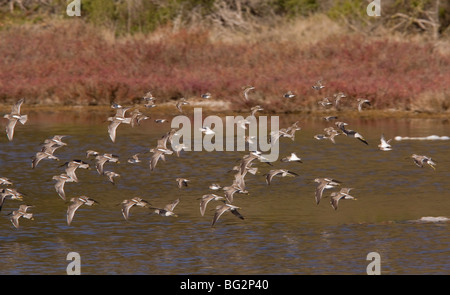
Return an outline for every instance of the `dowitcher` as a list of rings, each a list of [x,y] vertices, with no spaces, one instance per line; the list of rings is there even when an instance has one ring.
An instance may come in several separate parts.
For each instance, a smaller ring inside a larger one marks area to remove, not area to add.
[[[384,151],[388,151],[392,150],[392,146],[390,145],[390,141],[393,139],[385,140],[384,134],[381,134],[380,143],[378,146],[380,150]]]
[[[264,110],[261,106],[258,105],[251,108],[251,116],[255,116],[256,112]]]
[[[126,219],[124,220],[128,220],[129,216],[129,212],[131,208],[131,207],[135,206],[148,208],[152,205],[147,201],[142,199],[143,198],[138,197],[134,197],[134,198],[128,200],[128,199],[122,201],[121,205],[122,205],[121,211],[123,216]]]
[[[248,100],[248,92],[255,89],[255,87],[251,86],[245,86],[244,89],[243,93],[245,100]]]
[[[93,150],[87,150],[86,153],[86,158],[89,158],[91,156],[97,157],[95,156],[99,155],[99,153]]]
[[[68,176],[74,180],[74,182],[78,182],[78,179],[75,173],[76,169],[80,168],[85,169],[90,169],[90,168],[89,164],[81,160],[78,160],[76,159],[65,163],[63,166],[65,166],[65,171]]]
[[[340,106],[340,101],[342,98],[346,98],[347,97],[344,93],[340,92],[338,93],[337,93],[333,95],[335,99],[335,106],[338,110]]]
[[[313,84],[312,88],[315,90],[320,90],[324,88],[325,87],[322,83],[322,80],[318,80],[314,86]]]
[[[187,149],[188,147],[184,144],[171,144],[172,150],[176,153],[177,157],[180,157],[181,151]]]
[[[222,188],[219,184],[215,183],[211,184],[209,187],[209,189],[214,190],[218,190]]]
[[[12,200],[18,200],[22,201],[23,199],[22,195],[16,191],[14,190],[2,189],[0,192],[0,211],[1,211],[3,206],[6,199],[6,198],[10,198]]]
[[[371,104],[369,100],[367,99],[362,98],[358,98],[357,100],[358,104],[358,111],[361,112],[362,112],[363,108],[363,104],[364,106],[365,104],[369,106],[371,106]]]
[[[323,130],[325,131],[327,135],[320,134],[314,135],[314,138],[318,140],[321,140],[328,139],[334,144],[335,144],[335,140],[334,138],[338,135],[342,133],[340,133],[332,127],[328,127]]]
[[[78,196],[80,197],[75,197],[71,198],[70,203],[68,207],[67,214],[67,224],[70,225],[73,219],[75,213],[78,208],[83,205],[92,206],[99,203],[96,200],[89,198],[86,196]]]
[[[101,176],[103,173],[103,168],[105,163],[108,162],[112,162],[119,163],[119,156],[108,153],[102,155],[98,154],[95,156],[96,166],[97,171]]]
[[[112,171],[104,171],[104,173],[103,173],[113,185],[115,185],[115,181],[114,178],[119,177],[120,177],[120,174],[116,173]]]
[[[8,178],[4,177],[0,177],[0,185],[11,185],[13,184]]]
[[[230,204],[223,204],[225,205],[220,205],[216,207],[216,209],[212,222],[211,227],[213,227],[218,220],[225,212],[230,211],[232,214],[241,219],[244,220],[244,217],[236,210],[241,208]]]
[[[349,130],[344,127],[349,124],[345,123],[346,122],[337,122],[334,124],[340,128],[345,135],[351,137],[355,138],[368,145],[368,143],[361,134],[353,130]]]
[[[291,155],[283,158],[279,161],[286,162],[298,162],[303,163],[301,159],[301,158],[298,157],[295,153],[291,153]]]
[[[206,99],[212,98],[210,97],[212,96],[211,93],[207,92],[202,94],[201,93],[201,98]]]
[[[290,99],[295,97],[296,95],[291,91],[286,92],[283,96],[285,98]]]
[[[208,203],[213,200],[215,201],[219,201],[224,200],[224,197],[219,196],[215,194],[206,194],[201,197],[200,208],[201,217],[202,215],[203,217]]]
[[[129,163],[133,164],[141,162],[140,158],[139,160],[139,155],[142,153],[137,153],[133,155],[126,161]]]
[[[33,220],[33,213],[28,213],[27,210],[32,207],[34,207],[35,206],[22,204],[23,205],[20,205],[18,210],[13,211],[10,213],[11,217],[10,219],[15,228],[19,228],[19,218],[22,217],[28,219]]]
[[[189,101],[188,103],[185,98],[181,98],[176,104],[176,108],[182,113],[183,112],[182,107],[184,105],[189,105]]]
[[[344,199],[351,199],[355,200],[357,199],[350,195],[349,196],[349,191],[353,189],[351,188],[343,188],[338,192],[332,192],[330,196],[331,197],[330,202],[331,206],[336,210],[337,210],[339,200]]]
[[[131,127],[133,127],[136,125],[140,125],[140,123],[141,121],[149,119],[150,117],[147,116],[141,112],[137,109],[135,109],[131,114]]]
[[[169,204],[168,204],[163,208],[162,209],[160,208],[151,207],[150,209],[154,209],[154,213],[159,215],[167,217],[168,216],[172,216],[177,217],[177,216],[173,211],[180,201],[181,200],[177,199],[175,201]]]
[[[275,170],[270,170],[266,175],[266,182],[269,186],[274,176],[279,175],[281,175],[281,177],[292,176],[298,176],[298,174],[288,170],[284,169],[273,169]]]
[[[162,159],[164,162],[165,160],[165,156],[163,155],[170,154],[168,155],[173,154],[173,151],[172,151],[168,149],[156,148],[158,149],[152,149],[153,154],[149,162],[150,162],[150,169],[152,172],[155,168],[159,159]]]
[[[296,121],[296,122],[289,126],[285,131],[286,135],[282,135],[285,137],[290,137],[293,142],[295,139],[295,135],[296,131],[302,130],[300,129],[302,128],[298,126],[299,121]]]
[[[60,197],[64,200],[66,200],[65,192],[64,190],[64,186],[66,182],[76,182],[75,180],[68,175],[66,174],[59,174],[61,175],[56,175],[51,179],[56,180],[56,182],[54,186],[56,191]]]
[[[127,107],[123,108],[118,108],[114,117],[109,117],[108,120],[112,122],[108,125],[108,131],[110,138],[113,142],[115,142],[116,136],[116,132],[117,128],[121,123],[130,124],[131,124],[131,118],[126,118],[125,115],[126,111],[130,109],[130,107]]]
[[[315,196],[316,204],[319,204],[323,194],[323,191],[326,189],[330,189],[335,187],[341,184],[341,182],[337,180],[330,178],[316,178],[314,181],[318,184],[316,188]]]
[[[248,191],[244,190],[233,184],[233,185],[225,187],[223,187],[225,197],[229,203],[232,203],[234,198],[235,197],[233,197],[236,192],[244,194],[248,194]]]
[[[435,170],[435,165],[436,165],[435,161],[432,160],[431,157],[430,157],[423,155],[412,154],[411,157],[417,166],[422,168],[424,164],[427,164]]]
[[[111,108],[115,109],[119,109],[123,108],[123,106],[117,103],[113,102],[111,104]]]
[[[184,186],[186,187],[188,186],[188,182],[191,181],[185,178],[178,178],[176,179],[177,183],[177,184],[180,189]]]
[[[53,159],[59,161],[59,158],[53,155],[54,151],[59,147],[57,144],[56,146],[48,147],[44,147],[42,150],[42,151],[36,153],[36,154],[32,159],[32,168],[34,169],[38,164],[41,160],[46,159]]]
[[[154,103],[155,98],[150,91],[146,93],[143,98],[145,107],[149,108],[157,106]]]
[[[338,116],[327,116],[322,118],[324,119],[324,120],[328,122],[338,119]]]
[[[54,135],[53,137],[49,139],[45,139],[43,145],[53,146],[51,145],[55,144],[61,146],[65,146],[68,144],[64,142],[63,143],[62,138],[67,137],[67,135]]]
[[[333,105],[333,103],[331,103],[328,97],[324,97],[322,100],[318,101],[318,104],[325,108]]]
[[[20,112],[21,107],[25,100],[26,99],[22,98],[17,103],[12,106],[12,109],[10,114],[6,114],[5,113],[4,118],[8,119],[8,122],[6,128],[6,133],[9,141],[13,140],[14,133],[14,129],[16,125],[16,124],[18,120],[22,125],[26,123],[28,119],[28,115],[21,115]]]

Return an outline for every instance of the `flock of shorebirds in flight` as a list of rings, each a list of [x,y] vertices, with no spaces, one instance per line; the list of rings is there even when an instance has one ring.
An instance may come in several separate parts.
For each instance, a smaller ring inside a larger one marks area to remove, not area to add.
[[[231,169],[236,172],[232,184],[224,187],[216,183],[210,184],[209,189],[216,192],[223,191],[223,196],[213,193],[203,195],[200,199],[200,215],[204,216],[208,203],[215,200],[222,203],[216,207],[211,224],[212,227],[224,213],[229,212],[239,218],[244,219],[238,210],[240,207],[233,205],[234,194],[248,194],[245,183],[245,178],[248,173],[255,175],[259,169],[253,166],[254,161],[258,160],[273,166],[270,162],[266,162],[259,151],[251,151],[240,159],[240,163]],[[159,160],[165,161],[165,156],[175,154],[179,157],[185,145],[172,145],[172,138],[177,130],[173,128],[157,140],[156,147],[152,148],[145,152],[132,155],[127,162],[131,164],[142,162],[139,158],[143,153],[152,153],[149,162],[149,167],[152,172],[155,168]],[[117,127],[122,124],[139,125],[141,121],[150,119],[136,108],[132,107],[125,107],[113,102],[110,107],[116,110],[116,114],[108,119],[109,123],[107,128],[110,139],[115,143]],[[121,201],[121,212],[126,221],[130,216],[130,209],[135,206],[151,209],[153,213],[162,216],[177,216],[173,211],[180,201],[179,198],[162,208],[153,207],[149,202],[139,197],[135,197]],[[369,144],[359,132],[345,128],[348,124],[337,120],[338,116],[328,116],[323,119],[328,122],[335,121],[335,127],[328,127],[324,129],[324,134],[318,134],[313,137],[318,140],[329,140],[335,145],[335,136],[342,135],[354,138],[367,145]],[[62,200],[66,201],[64,186],[66,182],[79,182],[75,172],[78,168],[90,169],[90,164],[81,160],[72,160],[64,164],[65,173],[52,177],[56,182],[54,186],[57,194]],[[61,140],[67,135],[56,135],[52,138],[46,139],[41,145],[41,150],[36,153],[32,160],[31,166],[34,170],[42,160],[49,159],[60,160],[54,154],[55,150],[68,144]],[[119,156],[108,153],[100,153],[89,149],[86,153],[86,158],[93,158],[98,174],[107,177],[110,182],[114,184],[114,179],[120,175],[112,171],[103,170],[106,162],[119,162]],[[24,125],[29,117],[19,112],[25,99],[21,99],[12,106],[12,112],[3,116],[8,120],[6,128],[6,134],[9,141],[13,141],[14,131],[17,121]],[[99,202],[85,195],[71,198],[67,208],[67,225],[71,224],[76,212],[82,205],[91,206]],[[328,177],[314,179],[317,184],[315,192],[315,202],[319,205],[325,190],[339,187],[343,182]],[[9,213],[12,224],[18,229],[20,218],[33,219],[33,213],[28,211],[33,205],[21,204],[18,209]],[[349,194],[353,188],[344,187],[330,194],[330,203],[333,209],[337,211],[339,201],[345,199],[357,199]],[[286,128],[282,128],[271,135],[271,140],[278,140],[283,137],[291,138],[294,142],[296,132],[301,130],[297,121]],[[0,190],[0,211],[6,199],[23,201],[23,196],[16,189],[5,187]],[[343,93],[335,93],[333,103],[328,96],[317,102],[323,108],[333,108],[338,111],[341,99],[347,96]],[[265,176],[266,184],[270,185],[274,177],[298,176],[288,169],[271,169]],[[434,169],[436,164],[429,156],[412,154],[411,158],[417,166],[422,167],[427,164]],[[378,147],[382,151],[392,151],[391,139],[386,140],[382,133]],[[155,106],[155,98],[149,91],[143,98],[145,108],[151,108]],[[290,155],[279,160],[283,162],[303,162],[294,152]],[[370,100],[359,98],[357,102],[357,108],[360,113],[365,106],[371,106]],[[183,98],[177,101],[175,105],[179,112],[183,112],[182,107],[190,103]],[[0,177],[0,186],[10,186],[14,184],[7,177]],[[188,186],[189,179],[183,178],[176,178],[178,187]],[[250,86],[244,88],[243,95],[245,100],[249,100],[249,92],[256,87]],[[319,80],[312,88],[318,92],[325,87]],[[253,106],[251,110],[251,116],[264,109],[259,106]],[[283,95],[283,99],[293,99],[296,95],[289,91]],[[213,130],[206,126],[200,129],[205,134],[214,134]],[[204,99],[209,99],[212,94],[206,93],[200,96]],[[167,119],[156,119],[155,123],[164,123]],[[126,111],[133,109],[130,117],[126,117]],[[246,143],[250,142],[252,138],[246,137]]]

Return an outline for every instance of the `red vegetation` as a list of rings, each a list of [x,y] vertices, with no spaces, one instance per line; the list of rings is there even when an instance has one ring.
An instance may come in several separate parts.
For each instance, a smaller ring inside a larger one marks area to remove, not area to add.
[[[413,101],[445,93],[442,109],[448,108],[450,88],[450,57],[439,54],[432,45],[363,37],[358,35],[336,36],[328,38],[310,46],[300,45],[295,42],[255,41],[251,43],[210,41],[208,31],[182,31],[170,34],[155,40],[138,38],[108,41],[100,33],[81,23],[73,23],[69,25],[50,26],[46,28],[16,28],[0,31],[0,101],[9,102],[24,96],[29,104],[87,105],[108,104],[112,101],[123,103],[136,101],[149,91],[161,101],[183,97],[199,97],[201,93],[210,92],[214,99],[232,102],[234,109],[260,104],[267,110],[284,112],[318,108],[317,100],[343,91],[347,96],[342,102],[353,105],[357,97],[369,98],[376,108],[410,109]],[[256,86],[249,94],[250,102],[244,102],[242,92],[245,85]],[[290,90],[297,96],[290,102],[283,99],[281,95]],[[318,92],[311,87],[320,78],[326,87]]]

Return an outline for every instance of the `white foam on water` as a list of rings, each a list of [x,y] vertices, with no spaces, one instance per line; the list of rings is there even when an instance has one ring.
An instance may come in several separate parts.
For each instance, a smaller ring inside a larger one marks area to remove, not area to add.
[[[446,222],[450,221],[450,218],[449,218],[442,216],[432,217],[434,216],[424,216],[426,217],[422,217],[417,221],[424,222]]]
[[[419,137],[407,137],[397,136],[394,138],[396,141],[407,140],[450,140],[450,137],[448,136],[443,136],[433,135],[429,135],[431,136]]]

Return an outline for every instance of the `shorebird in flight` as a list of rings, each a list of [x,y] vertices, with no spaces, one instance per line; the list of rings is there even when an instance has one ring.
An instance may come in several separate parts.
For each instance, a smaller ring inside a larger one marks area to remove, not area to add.
[[[351,199],[355,200],[357,199],[350,195],[349,196],[349,191],[353,189],[354,188],[343,188],[338,192],[332,192],[330,196],[331,197],[330,202],[331,206],[336,210],[338,209],[338,204],[339,200],[344,199]]]
[[[255,87],[251,86],[246,86],[244,89],[243,93],[245,100],[249,101],[248,100],[248,92],[255,89]]]
[[[139,155],[142,153],[137,153],[133,155],[127,160],[127,162],[132,164],[139,163],[142,161],[139,159]]]
[[[116,115],[113,117],[109,117],[108,120],[112,122],[108,125],[108,131],[110,138],[113,142],[115,142],[116,136],[116,132],[117,128],[121,123],[130,124],[132,119],[130,118],[126,118],[125,115],[126,111],[130,109],[130,107],[125,107],[127,108],[119,107],[121,108],[117,108]]]
[[[107,162],[112,162],[119,163],[119,156],[111,154],[102,154],[104,155],[97,154],[95,157],[96,164],[95,162],[97,172],[101,175],[103,175],[104,172],[103,171],[104,164]]]
[[[344,93],[340,92],[338,93],[337,93],[333,95],[335,99],[335,105],[336,109],[339,109],[340,105],[340,101],[342,98],[346,98],[346,95]]]
[[[176,104],[176,108],[182,113],[183,112],[182,107],[183,105],[187,105],[190,103],[188,102],[187,102],[185,98],[181,98]]]
[[[21,105],[24,103],[25,99],[23,98],[16,102],[17,103],[12,106],[12,109],[10,114],[6,114],[5,113],[4,118],[8,119],[8,122],[6,128],[6,133],[9,141],[13,140],[14,133],[14,129],[16,125],[17,121],[19,121],[22,125],[26,123],[28,119],[28,115],[21,115],[20,112]]]
[[[333,105],[333,104],[329,99],[328,97],[324,97],[322,100],[318,101],[318,104],[325,108]]]
[[[342,122],[335,122],[336,126],[340,128],[345,135],[351,137],[355,138],[368,145],[368,143],[361,134],[353,130],[349,130],[344,127],[349,124]]]
[[[13,189],[2,189],[0,192],[0,211],[1,211],[3,206],[6,199],[7,198],[11,199],[12,200],[17,200],[22,201],[23,199],[22,195]]]
[[[435,165],[436,165],[435,161],[432,160],[431,157],[430,157],[423,155],[412,154],[411,157],[417,166],[422,168],[424,164],[428,164],[429,166],[435,170]]]
[[[77,197],[71,198],[70,203],[68,207],[67,214],[67,224],[70,225],[73,219],[75,213],[79,207],[83,205],[92,206],[99,203],[93,199],[89,198],[86,196],[79,196],[81,197]]]
[[[358,104],[358,111],[361,112],[362,112],[363,108],[363,104],[364,106],[365,104],[369,106],[371,106],[371,104],[369,100],[367,99],[362,98],[358,98],[357,100]]]
[[[255,106],[250,109],[251,111],[251,116],[255,116],[256,112],[264,110],[261,106],[257,105],[258,106]]]
[[[126,219],[124,220],[128,220],[129,216],[129,212],[131,208],[131,207],[136,206],[141,207],[148,208],[151,206],[149,202],[139,197],[135,197],[131,199],[130,200],[126,199],[122,201],[121,205],[122,205],[121,211],[123,216]]]
[[[388,151],[392,150],[392,146],[390,145],[390,141],[393,139],[385,140],[384,134],[382,134],[380,140],[380,144],[378,146],[381,151]]]
[[[326,189],[330,189],[340,185],[341,183],[340,181],[330,178],[316,178],[314,181],[318,184],[316,188],[315,195],[316,204],[318,205],[323,195],[323,191]]]
[[[211,184],[209,187],[209,189],[214,190],[218,190],[222,188],[219,184],[215,183]]]
[[[0,177],[0,185],[11,185],[13,184],[8,178],[4,177]]]
[[[177,199],[175,201],[171,203],[166,205],[165,207],[161,209],[161,208],[150,207],[150,209],[154,209],[154,213],[158,214],[158,215],[167,217],[168,216],[172,216],[177,217],[177,216],[173,211],[180,201],[181,200]]]
[[[336,116],[326,116],[328,117],[324,117],[324,120],[328,122],[330,122],[339,118]]]
[[[237,217],[243,220],[245,218],[236,210],[241,208],[230,204],[223,204],[225,205],[220,205],[216,207],[216,209],[212,222],[211,227],[213,227],[218,220],[224,213],[228,211],[230,212]]]
[[[137,109],[135,109],[131,114],[131,127],[133,127],[136,125],[140,125],[141,120],[142,121],[151,118],[145,115]]]
[[[286,92],[283,96],[285,98],[290,99],[295,97],[296,95],[291,91]]]
[[[324,88],[325,87],[322,83],[322,80],[318,80],[314,86],[313,84],[312,88],[315,90],[320,90]]]
[[[146,93],[143,98],[144,102],[144,106],[148,108],[154,107],[156,106],[154,102],[155,98],[150,91]]]
[[[65,192],[64,190],[64,186],[66,182],[76,182],[75,180],[68,175],[66,174],[59,174],[61,175],[56,175],[51,179],[56,180],[55,186],[54,186],[56,191],[60,197],[64,200],[66,200]]]
[[[301,159],[301,158],[298,157],[295,153],[291,153],[291,155],[283,158],[279,161],[286,162],[298,162],[303,163]]]
[[[36,153],[36,154],[32,159],[32,168],[34,169],[38,164],[41,160],[46,159],[53,159],[59,161],[59,158],[53,155],[54,151],[61,146],[55,145],[54,146],[48,147],[47,146],[43,147],[41,151]]]
[[[18,210],[13,211],[8,215],[12,215],[10,219],[15,228],[19,228],[19,221],[20,217],[22,217],[28,219],[33,220],[33,213],[28,213],[27,210],[32,207],[34,207],[34,206],[22,204],[23,205],[20,205]]]
[[[211,93],[207,92],[203,94],[201,94],[201,98],[206,99],[212,98],[210,97],[212,96]]]
[[[203,217],[206,210],[207,204],[211,201],[221,201],[225,199],[224,197],[219,196],[215,194],[206,194],[201,197],[200,208],[200,212]]]
[[[177,184],[180,189],[184,186],[187,187],[188,185],[189,180],[185,178],[178,178],[176,179],[177,183]]]
[[[67,162],[63,165],[61,166],[65,166],[65,171],[68,177],[69,176],[74,182],[78,182],[78,179],[75,173],[76,169],[80,168],[85,169],[90,169],[90,168],[89,164],[83,161],[79,160],[73,160],[69,162]]]
[[[269,186],[274,176],[279,175],[281,175],[281,177],[292,176],[297,176],[299,175],[291,171],[284,169],[273,169],[275,170],[271,170],[265,175],[266,177],[266,182]]]
[[[115,181],[114,178],[119,177],[120,177],[120,174],[116,173],[112,171],[104,171],[104,173],[103,173],[113,185],[115,185]]]
[[[314,138],[318,140],[321,140],[328,139],[334,144],[336,143],[334,138],[341,133],[336,130],[332,127],[323,128],[326,134],[327,135],[321,134],[314,135]]]

